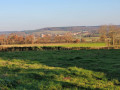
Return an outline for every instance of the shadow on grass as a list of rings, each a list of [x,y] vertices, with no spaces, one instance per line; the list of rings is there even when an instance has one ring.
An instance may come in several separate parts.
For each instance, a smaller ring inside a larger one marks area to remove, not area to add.
[[[75,66],[79,68],[83,68],[89,70],[100,72],[104,72],[109,80],[116,79],[120,80],[120,57],[119,55],[120,51],[118,50],[81,50],[77,51],[73,50],[66,51],[62,50],[60,51],[36,51],[14,52],[0,52],[0,58],[3,58],[1,59],[11,61],[15,59],[17,60],[24,61],[29,64],[36,64],[34,63],[40,64],[40,63],[48,66],[55,67],[63,67],[61,68],[73,67]]]
[[[12,89],[13,88],[26,89],[39,90],[39,87],[37,85],[36,83],[41,84],[40,83],[44,82],[42,81],[46,82],[42,84],[43,88],[47,89],[46,90],[48,89],[50,85],[55,85],[53,86],[60,85],[60,88],[61,88],[60,90],[62,89],[74,89],[76,88],[82,90],[80,89],[84,90],[88,89],[89,90],[100,90],[100,88],[87,87],[82,85],[78,85],[77,83],[73,83],[67,82],[68,81],[64,80],[63,81],[64,77],[61,78],[63,80],[56,80],[60,78],[59,76],[60,75],[64,72],[64,74],[66,77],[69,73],[68,72],[64,70],[48,69],[26,69],[18,68],[15,70],[14,68],[2,67],[1,66],[1,70],[5,71],[1,73],[7,73],[8,75],[1,74],[0,78],[3,78],[1,79],[0,80],[0,90],[1,88],[5,89],[5,88],[1,86],[7,86],[7,87]],[[55,90],[59,90],[59,89],[59,88],[55,87],[56,89]],[[33,81],[33,83],[34,84],[29,84],[30,82],[32,83]],[[26,83],[24,81],[30,81]],[[53,90],[55,89],[53,87],[52,90]],[[56,76],[57,74],[57,78]],[[34,82],[36,82],[35,84]],[[51,84],[52,83],[54,84]],[[21,87],[23,88],[20,88]]]

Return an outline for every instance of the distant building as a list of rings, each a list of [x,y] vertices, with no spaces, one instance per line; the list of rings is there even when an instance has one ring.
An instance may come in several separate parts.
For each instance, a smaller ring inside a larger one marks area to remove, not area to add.
[[[41,37],[46,37],[46,35],[44,34],[42,34]]]

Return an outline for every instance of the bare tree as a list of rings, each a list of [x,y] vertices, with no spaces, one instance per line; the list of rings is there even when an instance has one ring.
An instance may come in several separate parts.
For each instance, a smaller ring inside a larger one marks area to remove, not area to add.
[[[104,25],[100,27],[99,32],[101,35],[100,36],[100,40],[103,42],[105,42],[109,45],[113,45],[113,46],[119,43],[120,37],[120,27],[119,27],[115,25]]]
[[[107,37],[108,26],[106,25],[102,25],[99,30],[100,36],[100,40],[101,42],[105,42],[105,40]]]

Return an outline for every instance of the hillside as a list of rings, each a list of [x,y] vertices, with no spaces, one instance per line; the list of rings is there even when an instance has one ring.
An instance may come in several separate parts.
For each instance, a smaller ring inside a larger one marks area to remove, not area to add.
[[[28,30],[20,31],[22,32],[28,34],[47,34],[45,33],[49,34],[47,33],[52,34],[61,34],[69,32],[79,32],[83,31],[96,32],[98,31],[99,26],[74,26],[70,27],[51,27],[39,29],[33,30]],[[19,31],[4,31],[0,32],[0,34],[6,34],[15,33],[19,33],[21,32]]]
[[[68,32],[77,33],[75,32],[88,31],[90,33],[97,33],[100,26],[73,26],[69,27],[50,27],[33,30],[29,30],[19,31],[1,31],[0,34],[6,34],[15,33],[20,34],[18,33],[22,34],[20,33],[24,34],[22,33],[29,34],[33,34],[37,35],[42,34],[63,34]],[[116,25],[119,27],[120,27],[120,25]]]
[[[0,31],[0,34],[8,34],[13,33],[17,33],[19,31]]]
[[[99,26],[74,26],[70,27],[51,27],[45,28],[34,30],[27,30],[22,32],[26,32],[24,33],[29,34],[35,33],[33,34],[38,33],[36,34],[40,33],[38,34],[43,33],[59,34],[69,32],[78,32],[85,31],[94,32],[98,31]]]

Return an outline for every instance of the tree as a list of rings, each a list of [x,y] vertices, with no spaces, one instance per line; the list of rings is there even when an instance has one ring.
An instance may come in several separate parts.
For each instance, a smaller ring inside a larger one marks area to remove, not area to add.
[[[7,44],[7,40],[6,35],[0,35],[0,45],[4,45]]]
[[[111,44],[114,45],[115,45],[115,41],[117,33],[119,33],[118,27],[114,25],[110,25],[108,26],[109,28],[109,38],[111,38]]]
[[[108,26],[106,25],[102,25],[99,30],[100,36],[100,40],[101,42],[105,42],[105,40],[107,37]]]
[[[74,43],[75,42],[76,43],[80,43],[80,39],[75,39]]]
[[[25,44],[34,44],[35,40],[35,39],[34,35],[27,35],[25,38]]]
[[[103,25],[105,26],[101,26],[99,30],[100,35],[101,33],[100,37],[100,41],[105,42],[109,45],[113,45],[113,46],[119,43],[120,37],[120,27],[119,27],[115,25]]]

